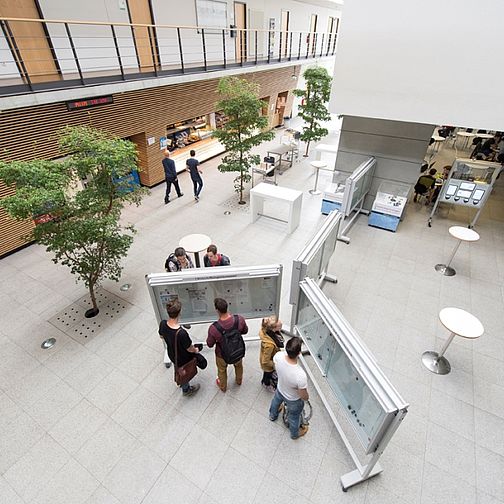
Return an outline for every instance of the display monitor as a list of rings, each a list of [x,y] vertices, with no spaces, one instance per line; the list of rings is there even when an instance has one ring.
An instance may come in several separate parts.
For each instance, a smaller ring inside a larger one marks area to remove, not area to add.
[[[464,198],[470,198],[472,194],[472,191],[462,190],[459,189],[457,192],[457,197]]]
[[[459,187],[459,188],[463,190],[467,190],[472,191],[477,186],[474,183],[462,182]]]
[[[446,192],[446,195],[449,196],[453,196],[456,192],[458,188],[456,185],[454,185],[450,184]]]
[[[485,191],[480,189],[476,189],[478,190],[474,191],[473,198],[473,200],[478,201],[482,199],[484,195]]]

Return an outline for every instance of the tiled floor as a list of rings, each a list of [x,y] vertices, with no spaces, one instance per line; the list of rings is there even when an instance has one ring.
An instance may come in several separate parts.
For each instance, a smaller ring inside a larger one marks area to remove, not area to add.
[[[227,217],[225,202],[233,195],[231,175],[217,173],[217,159],[203,164],[205,186],[199,204],[192,200],[188,176],[180,176],[185,196],[163,205],[164,186],[156,187],[140,208],[127,209],[123,219],[136,223],[139,232],[125,262],[123,281],[133,285],[129,291],[121,292],[118,285],[107,281],[103,287],[130,303],[126,311],[83,346],[48,323],[54,315],[86,294],[84,287],[76,285],[65,268],[54,265],[41,247],[32,246],[0,261],[0,303],[2,307],[0,377],[0,503],[94,504],[219,503],[407,503],[497,504],[504,502],[504,346],[503,287],[504,277],[504,180],[500,184],[476,228],[482,239],[471,246],[461,245],[454,264],[458,274],[450,279],[435,272],[433,265],[446,259],[454,244],[447,232],[449,225],[467,222],[466,212],[441,210],[431,229],[426,226],[427,208],[412,203],[396,234],[368,227],[362,216],[350,232],[351,245],[338,244],[330,268],[340,281],[324,288],[371,348],[388,376],[411,405],[409,414],[383,456],[383,474],[343,494],[338,477],[354,467],[319,399],[313,394],[314,415],[309,434],[293,443],[284,427],[268,421],[267,410],[271,395],[261,389],[257,343],[248,345],[243,386],[231,386],[225,395],[216,390],[211,352],[209,369],[199,375],[200,393],[184,399],[162,364],[162,348],[144,279],[145,273],[162,270],[164,260],[182,235],[193,232],[207,232],[235,264],[281,263],[285,264],[281,316],[289,321],[288,288],[291,260],[324,219],[319,212],[320,197],[308,195],[314,177],[305,159],[279,177],[279,184],[305,190],[301,227],[288,237],[282,224],[264,219],[252,225],[246,212],[235,210]],[[447,354],[454,370],[449,376],[434,376],[423,369],[419,358],[425,349],[438,349],[447,335],[436,318],[440,308],[451,305],[465,308],[478,316],[486,327],[485,335],[473,343],[456,339]],[[58,342],[51,350],[40,350],[40,342],[52,335]],[[193,327],[193,339],[203,339],[206,327]],[[446,145],[438,157],[454,156]],[[251,333],[257,333],[258,322],[250,322]],[[327,174],[321,173],[320,187],[327,183]]]

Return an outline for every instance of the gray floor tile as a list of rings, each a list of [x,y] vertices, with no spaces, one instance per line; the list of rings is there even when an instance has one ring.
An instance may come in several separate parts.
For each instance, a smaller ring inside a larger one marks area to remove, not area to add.
[[[144,504],[157,504],[168,499],[173,502],[183,502],[189,504],[197,504],[202,493],[201,489],[188,480],[181,474],[168,465],[159,477],[147,496],[142,502]]]
[[[0,477],[0,504],[24,504],[23,500],[5,480],[1,475]]]
[[[166,404],[157,396],[140,385],[119,407],[112,415],[113,419],[136,437],[140,436],[163,407]]]
[[[81,394],[85,395],[92,390],[107,376],[112,372],[113,368],[111,365],[96,355],[90,352],[88,352],[85,359],[64,378],[67,383],[75,390]]]
[[[480,446],[488,449],[504,457],[504,419],[482,410],[475,408],[474,412],[475,416],[475,437],[476,443]]]
[[[414,411],[408,411],[408,413],[395,433],[392,441],[395,445],[403,448],[418,457],[423,457],[425,453],[427,439],[428,421],[424,416],[417,415]]]
[[[170,462],[170,466],[174,468],[199,487],[200,489],[204,490],[227,449],[227,445],[220,440],[218,431],[214,436],[196,424],[192,430],[191,435],[186,438],[179,449]]]
[[[233,504],[237,502],[248,504],[252,503],[265,474],[265,469],[256,464],[232,448],[229,448],[224,455],[219,465],[213,475],[205,490],[206,493],[217,501],[224,504]],[[224,476],[229,474],[233,474],[231,478]]]
[[[162,364],[163,357],[162,353],[142,344],[124,359],[118,366],[118,368],[135,381],[140,382],[146,378],[156,366],[161,366]]]
[[[433,389],[443,392],[450,396],[470,404],[474,404],[474,394],[473,377],[472,373],[468,373],[453,367],[448,375],[440,376],[433,376],[432,381],[432,385]]]
[[[123,455],[114,468],[106,477],[103,484],[122,504],[138,504],[144,499],[160,475],[166,467],[166,463],[159,458],[154,452],[139,442],[135,442],[127,453]]]
[[[484,448],[477,446],[476,449],[476,480],[477,488],[482,491],[500,500],[504,500],[504,480],[503,476],[504,472],[504,457]]]
[[[76,406],[56,424],[49,430],[50,435],[66,449],[73,454],[79,450],[84,444],[97,430],[107,419],[106,415],[84,398],[80,403]]]
[[[296,493],[287,485],[278,479],[270,473],[266,473],[255,496],[253,503],[256,504],[261,504],[267,502],[271,504],[308,504],[308,499]]]
[[[485,410],[504,419],[504,382],[499,385],[495,385],[477,377],[474,380],[474,405],[478,408]]]
[[[120,504],[119,500],[114,497],[107,489],[100,485],[95,492],[89,497],[89,499],[85,501],[85,504]]]
[[[465,481],[463,474],[458,477],[453,476],[448,473],[427,462],[424,467],[421,504],[429,504],[438,500],[445,502],[451,502],[459,504],[474,504],[476,501],[476,488]]]
[[[93,435],[82,447],[75,455],[76,460],[90,472],[98,481],[102,482],[124,453],[129,451],[135,439],[134,437],[114,421],[110,419],[97,429]]]

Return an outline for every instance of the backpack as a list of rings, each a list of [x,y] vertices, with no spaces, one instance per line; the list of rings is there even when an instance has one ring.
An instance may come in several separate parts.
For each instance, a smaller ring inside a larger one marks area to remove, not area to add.
[[[242,335],[238,329],[239,323],[239,319],[237,315],[234,315],[234,323],[232,328],[226,331],[218,321],[213,324],[222,336],[220,344],[220,348],[222,357],[227,364],[234,364],[236,363],[245,356],[245,344]]]
[[[178,263],[178,261],[174,253],[171,253],[168,257],[165,262],[165,269],[168,273],[169,272],[171,271],[170,267],[170,263],[173,264],[175,264],[177,267],[177,271],[179,270]]]

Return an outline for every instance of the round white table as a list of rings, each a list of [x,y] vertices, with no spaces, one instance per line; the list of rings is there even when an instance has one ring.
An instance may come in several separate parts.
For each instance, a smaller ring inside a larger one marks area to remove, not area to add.
[[[179,242],[179,246],[184,248],[188,252],[194,254],[195,261],[195,265],[198,269],[200,266],[200,261],[199,252],[205,251],[212,242],[210,237],[206,235],[202,234],[191,234],[183,237]]]
[[[322,169],[327,169],[327,165],[325,162],[318,160],[314,160],[316,161],[311,161],[310,164],[316,171],[316,176],[315,181],[314,188],[308,191],[309,193],[313,195],[317,195],[322,194],[320,193],[322,192],[317,189],[319,174],[319,170]]]
[[[438,135],[434,135],[431,137],[434,141],[432,145],[433,150],[437,151],[435,152],[439,151],[440,145],[447,140],[445,139],[447,138]]]
[[[437,264],[434,269],[446,276],[454,276],[456,273],[455,269],[450,266],[451,263],[460,245],[463,241],[468,242],[474,242],[479,240],[480,236],[477,232],[472,229],[460,226],[453,226],[449,228],[449,232],[452,236],[458,240],[458,241],[447,264]]]
[[[451,365],[444,356],[444,354],[455,336],[471,339],[479,338],[484,332],[484,328],[481,322],[475,316],[464,310],[452,307],[442,308],[439,314],[439,318],[444,327],[450,331],[450,335],[444,345],[440,353],[429,351],[424,352],[422,356],[422,363],[428,370],[436,374],[444,375],[449,373],[451,369]]]
[[[476,133],[475,136],[484,139],[489,139],[494,137],[494,135],[493,134],[481,133]]]
[[[463,143],[462,147],[465,148],[467,147],[468,139],[476,136],[477,135],[471,132],[461,131],[460,131],[458,132],[457,133],[457,137],[459,137],[463,138]]]

